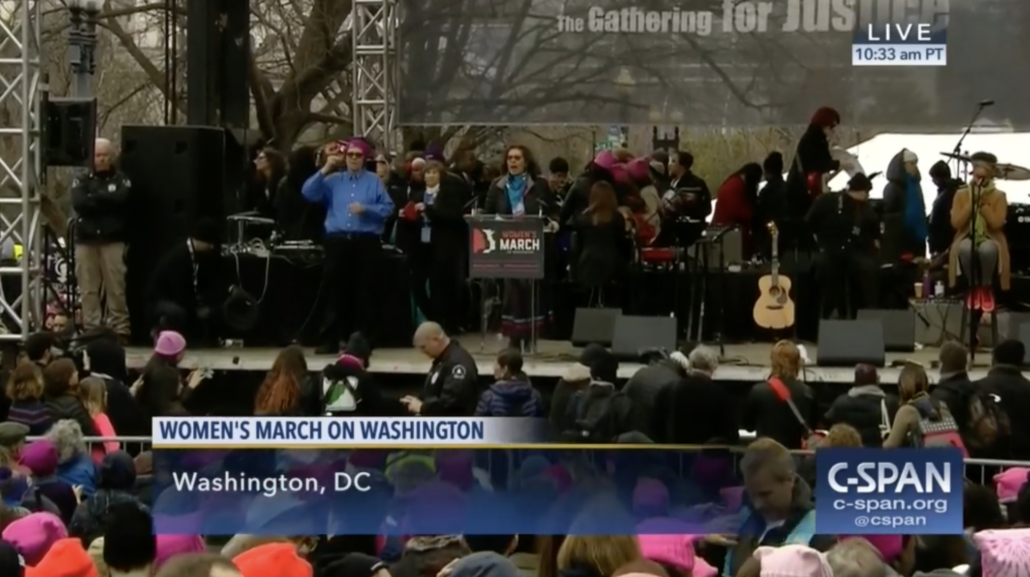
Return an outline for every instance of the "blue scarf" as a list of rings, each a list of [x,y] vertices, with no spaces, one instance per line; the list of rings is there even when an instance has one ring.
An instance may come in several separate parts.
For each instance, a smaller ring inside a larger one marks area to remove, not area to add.
[[[922,191],[919,179],[911,175],[907,175],[906,182],[906,198],[904,220],[905,227],[909,232],[910,237],[913,241],[925,243],[928,235],[928,226],[925,213],[923,207]]]
[[[526,172],[518,175],[507,175],[506,192],[512,215],[520,215],[525,214],[524,198],[527,190],[528,179]]]

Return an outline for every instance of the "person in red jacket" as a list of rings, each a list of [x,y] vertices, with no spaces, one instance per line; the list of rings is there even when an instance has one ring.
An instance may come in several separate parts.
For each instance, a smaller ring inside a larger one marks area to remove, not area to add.
[[[718,190],[714,212],[711,225],[723,227],[737,227],[741,229],[743,242],[743,258],[748,259],[754,254],[753,239],[753,219],[759,186],[763,177],[763,170],[760,164],[749,162],[725,180]]]

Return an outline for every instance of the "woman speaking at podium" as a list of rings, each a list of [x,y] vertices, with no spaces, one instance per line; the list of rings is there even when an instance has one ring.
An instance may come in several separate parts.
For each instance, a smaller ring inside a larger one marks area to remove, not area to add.
[[[517,216],[545,216],[553,220],[558,214],[559,206],[545,180],[539,176],[539,169],[527,147],[513,144],[506,149],[505,158],[506,173],[492,184],[486,196],[484,212],[490,214]],[[537,307],[533,307],[533,289],[531,281],[507,280],[504,285],[501,332],[510,339],[510,346],[523,348],[533,334],[540,334],[551,312],[542,304],[541,291],[536,291]]]

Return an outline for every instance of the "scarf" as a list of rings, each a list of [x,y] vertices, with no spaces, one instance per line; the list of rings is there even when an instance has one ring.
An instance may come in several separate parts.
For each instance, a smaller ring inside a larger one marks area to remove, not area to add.
[[[992,194],[995,190],[994,181],[990,181],[985,184],[980,186],[975,185],[970,188],[971,194],[971,200],[975,214],[975,219],[973,225],[973,235],[972,242],[975,247],[980,246],[988,237],[988,231],[987,224],[980,206],[982,199]]]
[[[423,216],[423,223],[421,231],[421,243],[427,243],[431,242],[431,227],[429,215],[424,213]],[[423,201],[426,207],[433,206],[437,195],[440,189],[439,185],[432,187],[427,187],[424,192]]]
[[[524,199],[528,186],[528,178],[526,173],[515,175],[508,174],[506,184],[506,191],[508,200],[512,215],[525,215],[525,209]]]
[[[911,239],[918,243],[925,243],[928,235],[928,226],[923,203],[922,189],[918,178],[911,175],[907,175],[906,180],[906,198],[904,218],[905,227],[908,231]]]

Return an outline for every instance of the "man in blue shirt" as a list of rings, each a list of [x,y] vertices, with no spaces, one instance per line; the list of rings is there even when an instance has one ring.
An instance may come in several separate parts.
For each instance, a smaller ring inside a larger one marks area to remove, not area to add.
[[[302,195],[307,201],[322,204],[326,209],[324,248],[324,267],[321,291],[325,304],[321,337],[323,344],[315,351],[319,354],[339,353],[340,346],[352,331],[361,331],[374,339],[376,272],[381,254],[380,240],[386,222],[392,213],[394,206],[379,177],[364,168],[372,150],[365,140],[354,139],[340,145],[336,152],[328,156],[322,169],[307,180],[302,188]]]

